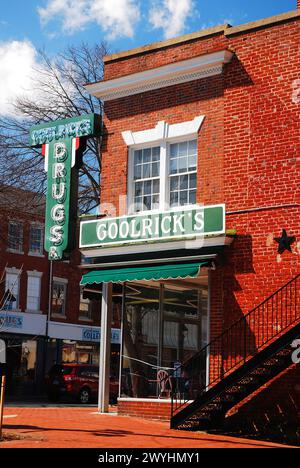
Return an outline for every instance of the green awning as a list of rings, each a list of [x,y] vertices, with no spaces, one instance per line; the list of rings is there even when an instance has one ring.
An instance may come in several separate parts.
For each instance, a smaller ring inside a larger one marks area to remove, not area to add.
[[[80,285],[83,286],[94,284],[107,283],[119,283],[135,281],[150,280],[159,280],[192,278],[196,278],[199,274],[202,266],[209,265],[207,261],[203,262],[184,264],[167,264],[155,266],[141,266],[128,268],[124,268],[100,270],[94,270],[83,275]]]

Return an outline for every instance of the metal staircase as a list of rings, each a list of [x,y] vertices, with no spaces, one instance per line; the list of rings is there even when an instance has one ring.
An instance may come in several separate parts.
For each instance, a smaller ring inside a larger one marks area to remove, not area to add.
[[[298,275],[269,297],[262,303],[235,323],[175,371],[173,379],[174,384],[172,393],[171,428],[190,430],[216,429],[221,427],[228,411],[278,375],[292,364],[291,356],[293,351],[291,347],[292,342],[300,336],[300,275]],[[210,365],[206,373],[209,361]]]

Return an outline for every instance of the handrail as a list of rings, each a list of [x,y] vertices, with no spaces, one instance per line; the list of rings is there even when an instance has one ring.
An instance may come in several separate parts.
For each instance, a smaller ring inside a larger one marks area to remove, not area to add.
[[[300,314],[297,314],[297,306],[300,302],[299,274],[291,280],[241,318],[236,321],[197,353],[177,368],[173,375],[174,385],[174,390],[172,394],[171,417],[177,414],[189,401],[194,400],[224,378],[227,375],[235,370],[260,351],[271,341],[282,334],[296,322],[300,320]],[[209,376],[206,375],[206,365],[208,356],[210,359],[210,365]]]

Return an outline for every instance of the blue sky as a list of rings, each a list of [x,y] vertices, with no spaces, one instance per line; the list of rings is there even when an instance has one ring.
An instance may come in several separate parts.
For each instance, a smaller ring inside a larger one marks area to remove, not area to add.
[[[83,40],[92,43],[103,40],[108,42],[113,51],[122,50],[161,40],[176,35],[187,33],[226,22],[236,25],[295,9],[296,0],[252,0],[248,2],[244,0],[169,0],[170,10],[166,8],[168,0],[143,0],[137,1],[123,0],[50,0],[2,0],[0,15],[0,42],[16,40],[21,41],[28,40],[32,42],[36,48],[45,47],[49,53],[56,53],[67,45],[77,43]],[[83,20],[85,3],[88,9],[93,3],[98,5],[91,17],[98,16],[98,20],[88,19],[80,25],[75,18],[73,24],[66,25],[66,18],[76,11]],[[101,18],[103,5],[108,3],[111,14],[111,19],[108,12],[104,13],[107,22],[111,21],[110,26],[106,29],[101,26]],[[174,5],[183,5],[179,14],[182,18],[178,20],[172,14],[171,8],[174,14]],[[129,27],[125,21],[118,23],[118,8],[120,16],[128,15]],[[170,19],[173,24],[173,30],[167,31],[170,26]],[[162,17],[155,16],[155,9]],[[59,11],[60,4],[65,6]],[[152,10],[152,22],[149,16]],[[42,7],[45,13],[43,17]],[[116,10],[114,16],[112,10]]]
[[[36,64],[37,57],[36,49],[45,49],[47,53],[54,56],[66,46],[84,41],[92,44],[103,41],[107,43],[111,52],[115,52],[162,40],[227,22],[236,25],[296,9],[296,0],[252,0],[248,2],[244,0],[76,0],[1,0],[0,19],[0,114],[8,113],[7,100],[13,98],[16,91],[21,85],[29,87],[29,77],[31,68]]]

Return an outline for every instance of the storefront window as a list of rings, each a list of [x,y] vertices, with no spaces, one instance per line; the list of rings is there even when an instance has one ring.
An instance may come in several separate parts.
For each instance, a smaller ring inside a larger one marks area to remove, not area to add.
[[[159,284],[156,288],[137,285],[126,285],[126,300],[124,318],[124,337],[123,360],[122,385],[122,396],[141,397],[156,396],[157,392],[156,383],[159,330],[158,326],[159,318],[159,307],[160,291]]]
[[[207,308],[208,286],[207,278],[202,278],[202,283],[194,287],[187,281],[160,284],[156,282],[149,286],[134,284],[126,284],[124,320],[121,397],[150,398],[169,398],[174,384],[172,375],[175,368],[195,354],[207,343]],[[202,376],[204,382],[206,377],[206,364],[203,362]]]

